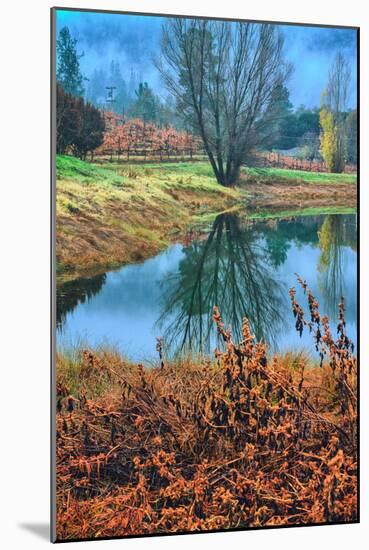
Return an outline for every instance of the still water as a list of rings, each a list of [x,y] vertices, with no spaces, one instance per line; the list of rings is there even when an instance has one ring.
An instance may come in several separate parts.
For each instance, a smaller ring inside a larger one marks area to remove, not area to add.
[[[72,345],[87,345],[91,347],[111,345],[133,361],[150,362],[157,358],[156,337],[164,337],[167,356],[190,351],[211,354],[218,343],[212,317],[213,304],[217,304],[227,326],[231,326],[234,337],[239,338],[242,317],[247,316],[256,337],[267,342],[271,351],[306,350],[317,357],[311,335],[307,333],[300,337],[295,330],[288,291],[291,286],[297,287],[295,272],[306,280],[319,302],[321,314],[329,314],[332,328],[336,323],[339,297],[345,296],[347,332],[356,345],[357,291],[357,254],[356,250],[357,228],[356,215],[337,215],[309,216],[252,222],[233,214],[223,214],[218,217],[205,235],[187,245],[175,244],[162,253],[142,263],[123,267],[105,274],[59,285],[57,295],[57,342],[59,348]],[[306,299],[299,288],[296,297],[307,313]]]

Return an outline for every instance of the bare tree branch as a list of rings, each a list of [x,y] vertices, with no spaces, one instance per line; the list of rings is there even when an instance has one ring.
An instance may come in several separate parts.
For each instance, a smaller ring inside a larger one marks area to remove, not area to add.
[[[265,113],[273,100],[275,88],[283,85],[292,68],[283,62],[283,37],[276,26],[267,24],[238,23],[185,19],[172,19],[164,24],[162,32],[161,49],[162,55],[157,65],[167,89],[174,95],[181,113],[190,121],[194,131],[200,135],[217,180],[224,185],[232,185],[237,181],[241,165],[246,161],[252,150],[262,146],[266,131],[260,131]]]

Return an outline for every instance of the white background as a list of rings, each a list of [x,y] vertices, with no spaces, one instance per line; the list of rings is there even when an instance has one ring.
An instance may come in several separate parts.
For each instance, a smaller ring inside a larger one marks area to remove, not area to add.
[[[0,234],[1,238],[0,303],[0,420],[0,543],[3,548],[37,548],[48,544],[49,496],[49,215],[50,189],[49,164],[49,8],[54,4],[48,0],[5,0],[1,5],[0,48],[1,99],[0,138]],[[361,525],[300,528],[265,531],[79,543],[78,548],[90,545],[95,549],[124,547],[135,550],[178,548],[222,547],[226,545],[265,548],[334,549],[368,548],[369,540],[369,426],[368,421],[369,403],[369,333],[366,313],[369,309],[368,294],[368,247],[369,231],[368,178],[369,40],[369,19],[365,1],[311,0],[302,3],[296,0],[264,1],[229,0],[218,4],[210,0],[147,0],[125,1],[68,0],[59,2],[58,6],[78,7],[248,18],[361,26],[362,81],[361,122],[361,237],[361,422],[361,473]]]

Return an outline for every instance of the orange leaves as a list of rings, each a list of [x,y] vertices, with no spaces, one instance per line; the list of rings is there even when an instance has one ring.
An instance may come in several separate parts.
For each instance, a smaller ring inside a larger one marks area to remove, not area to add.
[[[235,344],[230,330],[225,328],[218,309],[214,307],[214,319],[223,342],[214,362],[174,364],[166,361],[165,368],[148,369],[141,365],[133,366],[87,350],[81,356],[81,375],[87,385],[108,376],[113,389],[99,398],[87,400],[85,394],[72,396],[64,380],[58,380],[60,406],[57,413],[58,533],[60,538],[112,536],[272,525],[293,525],[355,520],[357,516],[356,381],[356,360],[345,334],[344,301],[340,302],[338,339],[334,341],[330,332],[328,319],[319,315],[318,306],[305,281],[299,282],[307,296],[310,315],[308,322],[292,288],[290,292],[293,307],[304,328],[320,329],[321,338],[316,340],[319,349],[325,349],[323,369],[311,367],[307,359],[298,358],[291,368],[291,357],[269,357],[265,344],[256,342],[246,319],[243,324],[242,341]]]
[[[339,449],[337,453],[328,463],[328,468],[332,470],[332,469],[336,470],[336,471],[340,469],[343,464],[344,460],[344,454],[342,449]]]
[[[142,431],[142,428],[145,421],[143,417],[139,415],[135,418],[134,424],[138,431]]]
[[[119,155],[126,153],[129,158],[129,153],[136,154],[150,155],[177,154],[179,153],[194,154],[201,148],[201,140],[183,131],[178,131],[171,127],[160,128],[151,123],[147,123],[140,119],[132,119],[127,121],[115,113],[105,111],[104,116],[106,128],[102,145],[95,150],[95,154],[115,154]]]
[[[180,500],[187,493],[189,489],[188,482],[182,477],[180,476],[172,482],[167,485],[167,487],[160,489],[160,496],[166,499],[170,499],[172,502]]]
[[[158,465],[170,465],[175,463],[175,453],[171,452],[172,453],[167,453],[161,450],[157,452],[157,453],[153,458],[153,464]]]

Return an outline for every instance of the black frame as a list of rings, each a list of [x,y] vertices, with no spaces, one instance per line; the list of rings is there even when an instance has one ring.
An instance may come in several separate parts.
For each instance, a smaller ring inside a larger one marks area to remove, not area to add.
[[[51,454],[50,461],[50,490],[51,494],[50,521],[50,542],[56,543],[79,542],[139,538],[202,534],[224,532],[237,532],[280,529],[322,526],[349,525],[360,523],[360,427],[361,423],[360,416],[360,27],[356,26],[264,20],[207,16],[162,13],[140,12],[55,6],[50,9],[50,152],[51,156],[50,161],[51,192],[50,217],[51,230],[50,235],[50,283],[51,289],[50,302],[51,308],[50,345],[51,367],[50,384],[51,402],[50,425]],[[345,29],[356,30],[357,36],[357,110],[358,114],[357,141],[358,156],[357,163],[357,201],[356,205],[358,222],[357,227],[357,357],[358,361],[357,384],[357,395],[359,403],[357,422],[358,474],[357,483],[358,512],[357,519],[351,522],[338,521],[327,523],[314,523],[298,525],[286,525],[189,531],[104,537],[57,540],[56,533],[56,417],[56,239],[56,139],[56,14],[58,10],[66,11],[159,17],[199,19],[235,22],[268,23],[277,25]]]

